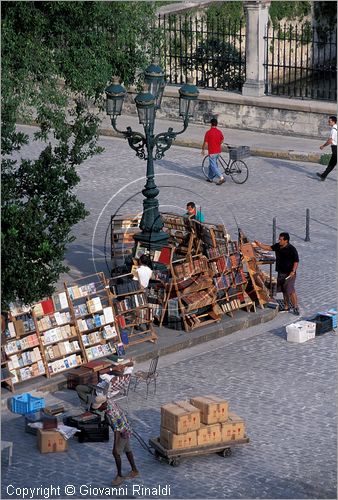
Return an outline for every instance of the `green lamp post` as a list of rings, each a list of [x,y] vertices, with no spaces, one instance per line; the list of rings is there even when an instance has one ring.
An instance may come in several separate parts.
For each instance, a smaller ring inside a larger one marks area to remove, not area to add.
[[[184,132],[188,128],[189,119],[193,114],[199,92],[196,86],[192,83],[192,79],[188,77],[188,82],[179,89],[179,114],[183,121],[183,130],[176,132],[171,128],[166,132],[154,135],[154,129],[156,110],[160,108],[165,85],[163,70],[156,63],[152,63],[145,71],[145,83],[143,91],[138,94],[134,99],[137,109],[140,123],[144,129],[144,134],[133,131],[130,126],[123,132],[116,127],[117,117],[121,115],[123,103],[126,93],[125,88],[121,85],[118,77],[114,77],[111,85],[106,88],[106,110],[111,119],[111,124],[115,131],[121,134],[127,139],[130,146],[136,153],[138,157],[147,161],[146,183],[142,192],[145,198],[143,202],[143,212],[140,224],[141,232],[134,236],[135,240],[149,249],[160,249],[167,245],[168,235],[162,231],[163,222],[159,212],[159,205],[157,197],[160,192],[155,183],[154,160],[160,160],[171,146],[176,136]]]

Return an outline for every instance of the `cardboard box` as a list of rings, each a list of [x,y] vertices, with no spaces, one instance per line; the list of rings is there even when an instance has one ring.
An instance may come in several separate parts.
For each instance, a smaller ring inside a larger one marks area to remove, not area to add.
[[[176,434],[165,428],[161,427],[160,434],[160,442],[163,447],[167,449],[178,449],[189,448],[197,446],[197,435],[196,431],[189,432],[182,434]]]
[[[68,451],[68,441],[63,437],[61,433],[55,430],[46,430],[38,429],[38,448],[41,453],[50,453]]]
[[[179,401],[161,406],[161,426],[176,434],[181,434],[197,430],[200,426],[200,411],[194,406],[187,401]]]
[[[218,424],[207,425],[201,424],[201,428],[197,432],[197,442],[198,446],[212,444],[216,444],[222,441],[221,424],[217,423]]]
[[[229,412],[229,417],[227,421],[221,424],[222,441],[229,441],[233,440],[242,439],[245,437],[245,424],[244,419],[240,417],[234,413]]]
[[[193,398],[190,400],[191,404],[200,409],[201,413],[201,422],[205,424],[211,424],[225,422],[228,417],[228,401],[222,399],[217,396],[213,395],[207,395]]]

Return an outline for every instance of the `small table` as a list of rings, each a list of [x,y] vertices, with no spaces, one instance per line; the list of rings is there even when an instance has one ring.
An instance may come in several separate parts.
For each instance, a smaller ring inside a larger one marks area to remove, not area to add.
[[[12,457],[13,447],[13,443],[8,441],[1,441],[1,451],[8,448],[8,465],[11,465],[12,463]]]
[[[275,262],[275,259],[270,259],[268,260],[257,260],[257,264],[260,265],[268,265],[270,266],[269,273],[269,283],[270,297],[273,297],[273,293],[272,278],[272,266]]]

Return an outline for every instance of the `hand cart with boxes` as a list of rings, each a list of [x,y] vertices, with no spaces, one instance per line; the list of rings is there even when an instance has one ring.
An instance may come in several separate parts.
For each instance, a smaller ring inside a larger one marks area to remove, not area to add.
[[[207,396],[199,396],[192,398],[188,401],[177,401],[161,406],[161,419],[160,436],[149,439],[149,445],[141,442],[140,436],[136,435],[139,440],[157,459],[162,460],[173,466],[179,465],[181,458],[216,453],[224,457],[231,455],[233,446],[249,443],[249,439],[246,435],[244,419],[229,411],[229,402],[213,394]]]
[[[159,460],[165,460],[170,465],[175,467],[179,465],[182,458],[216,453],[223,457],[227,457],[231,455],[232,451],[232,447],[242,444],[249,443],[249,437],[244,437],[243,439],[233,440],[232,441],[193,447],[189,448],[175,449],[167,449],[162,446],[160,442],[160,438],[153,438],[149,439],[149,446],[154,449],[154,455]]]

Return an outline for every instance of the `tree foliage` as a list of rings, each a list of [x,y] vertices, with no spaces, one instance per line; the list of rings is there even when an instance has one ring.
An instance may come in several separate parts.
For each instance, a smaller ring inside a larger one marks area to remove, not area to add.
[[[2,2],[2,181],[2,309],[7,308],[9,301],[18,300],[29,303],[51,294],[60,273],[68,271],[63,261],[67,245],[72,241],[71,227],[87,215],[85,207],[73,193],[80,179],[77,167],[88,158],[101,152],[97,144],[99,121],[98,110],[102,108],[103,91],[112,74],[119,74],[127,85],[135,80],[135,71],[147,62],[146,40],[151,26],[154,4],[146,2],[94,2],[88,1],[66,2]],[[37,159],[22,158],[24,145],[29,144],[29,136],[17,130],[16,122],[33,119],[39,126],[39,130],[34,136],[34,140],[40,139],[43,145]]]
[[[244,73],[243,69],[245,62],[245,58],[233,44],[222,40],[216,37],[210,36],[204,41],[199,43],[194,54],[192,56],[191,61],[188,59],[186,64],[191,67],[196,67],[201,73],[202,77],[197,85],[203,86],[234,91],[240,90],[244,82]],[[212,58],[209,57],[212,53]]]

